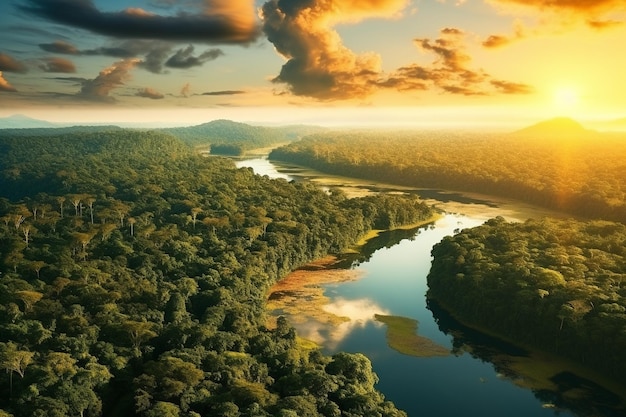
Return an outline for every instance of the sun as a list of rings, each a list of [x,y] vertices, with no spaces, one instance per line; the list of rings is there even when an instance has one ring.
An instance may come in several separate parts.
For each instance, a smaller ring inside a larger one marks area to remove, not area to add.
[[[577,107],[580,101],[580,96],[578,91],[576,88],[569,86],[563,86],[555,89],[553,97],[554,104],[557,109],[562,110],[571,110]]]

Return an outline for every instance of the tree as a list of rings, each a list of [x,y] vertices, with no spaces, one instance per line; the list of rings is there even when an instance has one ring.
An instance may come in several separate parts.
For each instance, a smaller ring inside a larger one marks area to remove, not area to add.
[[[23,350],[19,350],[15,344],[11,342],[6,343],[0,343],[0,364],[10,375],[10,391],[12,396],[13,386],[13,373],[18,373],[22,379],[24,377],[25,371],[32,361],[33,357],[36,353]]]
[[[153,323],[145,321],[138,321],[128,320],[123,323],[123,327],[128,335],[132,345],[134,349],[138,350],[141,344],[157,336],[157,333],[153,329],[154,326]]]
[[[34,304],[38,302],[43,296],[43,294],[39,292],[30,290],[22,290],[15,293],[16,298],[17,298],[23,302],[25,312],[27,313],[31,311]]]
[[[90,210],[90,219],[92,226],[94,223],[94,211],[93,206],[96,200],[94,197],[90,196],[86,198],[86,202]]]
[[[202,213],[202,208],[198,207],[193,207],[191,210],[192,222],[194,230],[195,228],[196,222],[198,214]]]
[[[60,209],[60,218],[62,219],[64,216],[64,204],[66,200],[66,197],[63,196],[55,197]]]
[[[134,217],[130,217],[127,219],[128,225],[129,223],[131,237],[134,236],[134,225],[136,224],[136,220]]]

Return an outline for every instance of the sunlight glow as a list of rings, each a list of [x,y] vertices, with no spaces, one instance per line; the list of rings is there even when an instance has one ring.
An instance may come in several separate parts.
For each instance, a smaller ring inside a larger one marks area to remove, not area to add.
[[[579,92],[575,88],[567,86],[568,87],[560,87],[555,90],[553,98],[554,98],[554,103],[557,108],[561,110],[570,110],[574,108],[578,105],[580,101],[579,97]]]

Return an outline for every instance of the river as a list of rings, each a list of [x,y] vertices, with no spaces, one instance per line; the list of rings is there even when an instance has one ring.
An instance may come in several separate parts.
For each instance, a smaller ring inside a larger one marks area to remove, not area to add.
[[[387,232],[369,242],[359,254],[344,259],[345,267],[354,270],[356,278],[322,285],[325,312],[344,319],[340,321],[329,321],[303,313],[289,318],[299,335],[317,341],[328,355],[338,351],[361,352],[367,356],[380,379],[377,388],[411,417],[446,417],[479,416],[483,417],[576,416],[612,417],[625,415],[624,402],[615,392],[623,393],[622,388],[605,388],[598,378],[575,371],[573,365],[538,352],[530,352],[464,327],[434,305],[428,305],[425,295],[427,288],[426,277],[430,268],[432,245],[463,228],[476,226],[488,219],[500,215],[513,221],[554,213],[506,200],[434,190],[416,190],[352,179],[331,176],[293,166],[273,164],[263,155],[237,161],[238,167],[251,167],[257,174],[297,181],[312,181],[324,189],[339,187],[351,197],[374,192],[414,192],[443,211],[444,215],[434,223],[416,230]],[[387,326],[375,318],[376,314],[408,318],[417,321],[417,336],[441,348],[444,354],[420,353],[416,356],[401,353],[388,345]]]

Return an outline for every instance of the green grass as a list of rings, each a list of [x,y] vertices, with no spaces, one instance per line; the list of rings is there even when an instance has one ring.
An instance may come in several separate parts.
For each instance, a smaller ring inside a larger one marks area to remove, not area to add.
[[[403,354],[418,357],[425,357],[448,356],[450,353],[449,349],[437,344],[428,338],[417,335],[418,321],[413,319],[397,316],[389,316],[376,314],[374,319],[387,325],[387,329],[386,336],[389,347]]]

